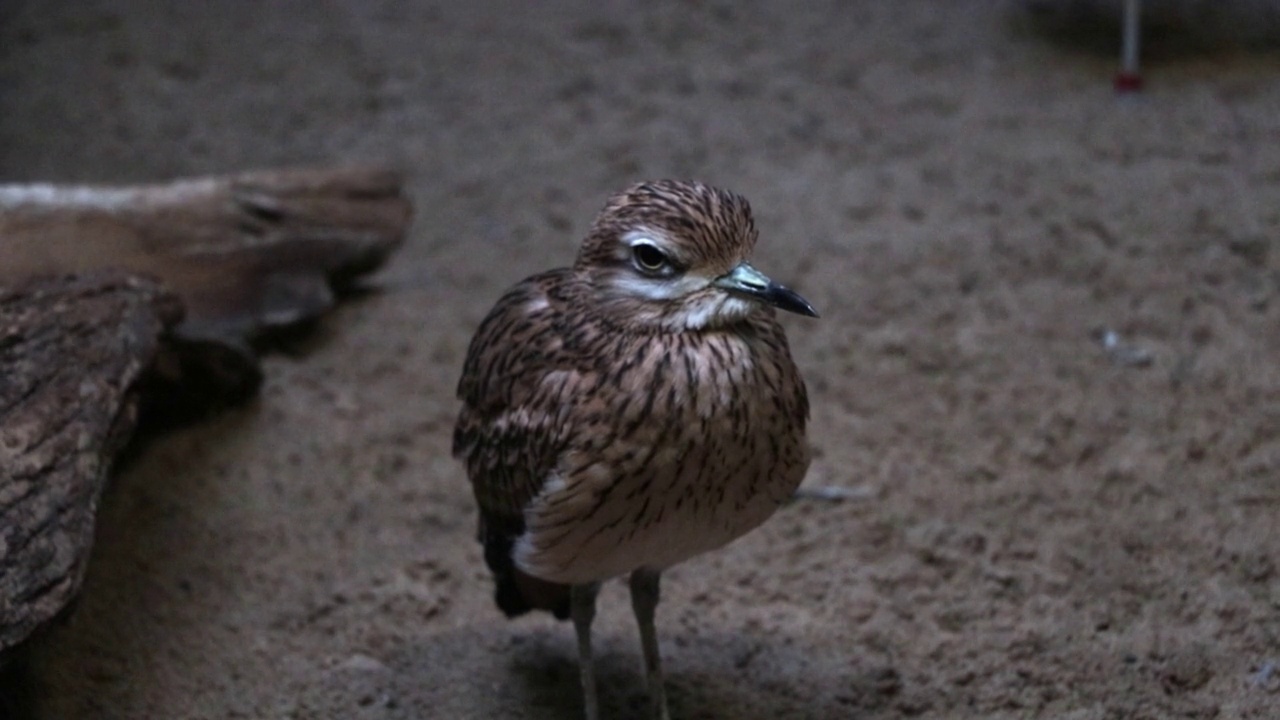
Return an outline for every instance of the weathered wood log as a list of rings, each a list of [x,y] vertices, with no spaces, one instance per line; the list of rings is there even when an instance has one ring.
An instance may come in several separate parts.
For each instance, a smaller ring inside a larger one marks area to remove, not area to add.
[[[0,185],[0,287],[35,276],[113,268],[159,279],[181,297],[187,313],[174,335],[184,342],[173,344],[151,379],[160,392],[146,394],[149,404],[163,404],[167,415],[187,416],[249,397],[260,384],[260,371],[250,344],[272,331],[314,319],[334,305],[334,292],[381,265],[402,241],[413,211],[396,172],[376,167],[253,172],[132,187],[84,187],[42,184]]]
[[[10,649],[59,613],[78,591],[92,542],[94,517],[109,467],[136,426],[139,406],[187,415],[249,396],[257,387],[261,371],[252,344],[269,332],[312,319],[334,305],[334,292],[379,266],[401,242],[412,214],[396,174],[378,168],[261,172],[125,188],[42,185],[0,186],[0,664]]]
[[[131,434],[136,421],[136,385],[159,352],[161,334],[181,319],[180,301],[153,281],[117,274],[38,280],[0,291],[0,652],[16,644],[60,612],[80,588],[93,535],[95,513],[110,465]]]
[[[35,276],[84,271],[111,267],[161,279],[183,299],[187,316],[176,332],[186,337],[240,345],[271,329],[315,317],[333,306],[332,285],[341,285],[379,266],[401,242],[412,213],[396,172],[374,168],[255,172],[136,187],[81,187],[54,185],[0,185],[0,285]]]

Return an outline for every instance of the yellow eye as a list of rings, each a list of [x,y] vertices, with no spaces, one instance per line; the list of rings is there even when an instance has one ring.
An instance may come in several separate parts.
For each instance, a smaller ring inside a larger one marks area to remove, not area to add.
[[[648,273],[657,273],[668,267],[669,262],[665,254],[654,245],[647,243],[637,243],[632,249],[634,263],[638,270]]]

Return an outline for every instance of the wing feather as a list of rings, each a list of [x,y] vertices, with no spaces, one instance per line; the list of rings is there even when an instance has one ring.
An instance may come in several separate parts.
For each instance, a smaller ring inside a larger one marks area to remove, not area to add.
[[[485,558],[497,581],[496,601],[507,614],[516,615],[533,608],[549,609],[558,616],[567,615],[567,588],[527,576],[514,567],[511,552],[513,543],[525,530],[524,510],[550,480],[569,440],[574,407],[569,399],[593,374],[581,353],[575,352],[566,340],[574,334],[565,319],[573,314],[552,309],[561,302],[556,290],[569,281],[569,270],[562,269],[532,277],[510,289],[488,314],[472,339],[456,394],[463,404],[454,431],[452,453],[465,465],[480,512],[479,539],[485,545]]]

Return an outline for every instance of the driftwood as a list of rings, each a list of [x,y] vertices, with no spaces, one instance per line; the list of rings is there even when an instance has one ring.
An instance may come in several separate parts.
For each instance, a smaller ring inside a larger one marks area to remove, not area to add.
[[[70,273],[110,267],[161,279],[182,297],[187,316],[177,331],[187,337],[242,344],[262,332],[316,316],[334,305],[331,283],[342,284],[377,267],[399,243],[411,215],[410,203],[401,195],[399,176],[384,169],[264,172],[180,181],[162,185],[116,188],[39,185],[0,186],[0,285],[35,276]]]
[[[140,187],[96,188],[43,185],[0,186],[0,656],[58,614],[78,591],[92,539],[94,515],[112,460],[134,431],[139,407],[186,412],[243,399],[256,388],[261,375],[253,347],[266,333],[318,317],[335,303],[334,292],[379,266],[401,241],[412,213],[397,176],[387,171],[358,169],[253,173]]]
[[[56,615],[78,591],[93,535],[94,516],[110,464],[134,429],[137,403],[134,388],[159,351],[161,333],[179,320],[180,302],[152,281],[121,275],[84,278],[68,277],[36,281],[0,292],[0,468],[0,630],[0,648],[9,648]]]

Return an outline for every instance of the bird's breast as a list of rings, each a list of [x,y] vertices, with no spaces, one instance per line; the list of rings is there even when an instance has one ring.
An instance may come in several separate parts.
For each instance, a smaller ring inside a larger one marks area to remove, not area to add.
[[[790,496],[809,463],[804,444],[805,391],[785,346],[759,334],[716,333],[639,339],[599,372],[591,388],[576,386],[578,413],[554,480],[526,511],[526,534],[517,547],[517,562],[534,575],[562,582],[586,582],[624,573],[642,565],[662,568],[726,543],[759,524]]]

